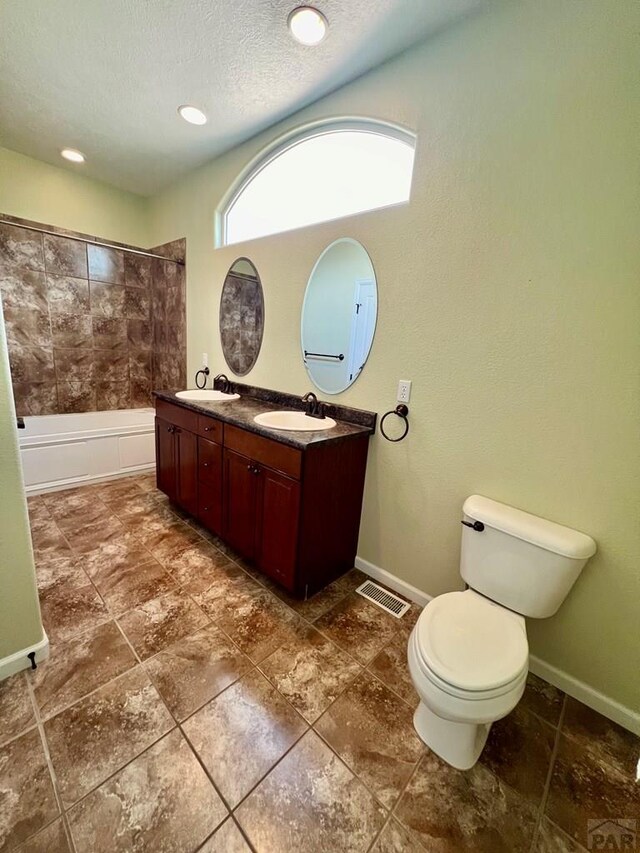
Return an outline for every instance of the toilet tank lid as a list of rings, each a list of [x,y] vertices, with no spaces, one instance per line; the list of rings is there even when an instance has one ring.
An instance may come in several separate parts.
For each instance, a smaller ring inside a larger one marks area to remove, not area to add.
[[[479,495],[472,495],[465,500],[462,511],[469,517],[504,533],[538,546],[548,551],[573,559],[589,559],[596,551],[596,543],[590,536],[559,524]]]

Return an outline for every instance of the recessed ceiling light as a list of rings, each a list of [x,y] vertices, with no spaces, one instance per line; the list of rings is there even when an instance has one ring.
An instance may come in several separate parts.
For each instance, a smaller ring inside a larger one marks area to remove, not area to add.
[[[81,163],[85,162],[85,157],[79,150],[69,148],[65,148],[60,151],[62,157],[72,162],[77,163]]]
[[[207,121],[206,115],[199,109],[190,105],[183,105],[178,108],[178,112],[183,119],[188,122],[195,125],[204,125]]]
[[[313,7],[307,6],[302,6],[293,10],[288,17],[288,26],[294,38],[303,45],[312,46],[319,44],[325,37],[328,24],[326,19],[323,14]]]

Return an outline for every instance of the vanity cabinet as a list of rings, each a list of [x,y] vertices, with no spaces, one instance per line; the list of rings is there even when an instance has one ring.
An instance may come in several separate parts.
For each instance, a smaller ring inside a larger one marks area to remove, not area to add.
[[[184,510],[201,520],[207,527],[219,534],[221,527],[222,477],[222,424],[212,419],[199,419],[198,414],[158,400],[156,411],[156,457],[157,487]]]
[[[173,423],[157,418],[156,427],[157,479],[158,488],[165,492],[171,499],[189,513],[196,514],[198,507],[197,468],[197,437],[192,433]]]
[[[223,535],[226,541],[245,558],[254,562],[266,574],[289,588],[294,582],[299,515],[300,486],[298,482],[232,450],[224,449],[224,512]]]
[[[299,448],[224,421],[157,398],[156,408],[157,486],[173,501],[197,518],[204,527],[219,536],[246,560],[296,596],[310,595],[352,567],[356,552],[363,493],[369,433],[364,431],[338,441],[319,441]]]

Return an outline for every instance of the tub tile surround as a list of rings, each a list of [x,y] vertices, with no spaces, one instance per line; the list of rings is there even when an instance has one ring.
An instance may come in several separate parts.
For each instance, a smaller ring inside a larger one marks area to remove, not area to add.
[[[0,851],[103,851],[159,848],[183,851],[342,851],[474,853],[586,853],[588,819],[640,819],[640,789],[635,779],[640,739],[531,674],[523,700],[511,715],[495,724],[479,764],[467,773],[446,766],[417,739],[411,721],[417,699],[406,670],[406,639],[420,611],[415,605],[400,621],[375,608],[375,618],[353,592],[365,577],[355,568],[307,602],[296,601],[255,572],[249,574],[238,557],[175,510],[147,475],[28,498],[45,626],[53,641],[49,661],[0,683]],[[271,644],[264,640],[278,626]]]
[[[0,215],[15,224],[0,224],[0,294],[2,299],[17,415],[34,415],[145,407],[152,405],[152,387],[183,387],[186,383],[186,347],[185,240],[180,240],[148,251],[166,256],[167,260],[123,252],[124,244],[94,245],[70,239],[74,237],[99,241],[97,237],[54,229],[50,226]],[[19,225],[55,230],[56,234],[42,234]]]

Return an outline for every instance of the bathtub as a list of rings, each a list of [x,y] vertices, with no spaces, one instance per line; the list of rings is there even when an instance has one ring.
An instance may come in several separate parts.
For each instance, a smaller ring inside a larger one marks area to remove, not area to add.
[[[24,418],[25,428],[18,431],[24,481],[27,494],[33,494],[111,478],[154,468],[155,462],[154,410],[150,408],[42,416],[28,416]]]

